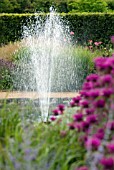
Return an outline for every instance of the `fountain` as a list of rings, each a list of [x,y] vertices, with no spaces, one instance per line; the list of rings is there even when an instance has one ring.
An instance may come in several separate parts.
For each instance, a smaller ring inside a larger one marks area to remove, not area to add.
[[[23,46],[26,52],[26,48],[28,51],[24,57],[19,61],[18,66],[19,66],[15,72],[16,76],[15,82],[15,86],[20,90],[29,91],[36,91],[40,95],[39,102],[42,117],[43,121],[47,121],[50,102],[50,93],[53,92],[57,92],[70,91],[70,88],[72,85],[73,80],[75,72],[73,66],[74,68],[74,62],[73,64],[71,45],[70,34],[68,24],[64,24],[61,17],[54,11],[52,7],[50,9],[50,13],[46,18],[45,22],[42,22],[41,18],[37,15],[36,14],[36,19],[35,23],[29,24],[29,22],[27,26],[23,26]]]

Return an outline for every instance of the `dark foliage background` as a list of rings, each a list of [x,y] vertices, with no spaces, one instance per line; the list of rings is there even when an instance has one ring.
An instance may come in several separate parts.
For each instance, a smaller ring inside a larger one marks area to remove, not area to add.
[[[57,10],[59,12],[66,12],[64,13],[71,12],[84,12],[82,11],[91,12],[101,12],[110,11],[114,10],[114,1],[112,0],[0,0],[0,13],[24,13],[45,12],[49,12],[49,8],[50,6],[54,6]]]

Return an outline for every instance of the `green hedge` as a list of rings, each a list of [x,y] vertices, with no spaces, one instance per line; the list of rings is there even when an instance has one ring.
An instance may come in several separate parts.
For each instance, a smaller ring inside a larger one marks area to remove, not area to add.
[[[75,32],[75,38],[79,40],[78,41],[82,42],[82,43],[88,40],[89,39],[91,39],[95,41],[99,41],[108,42],[110,40],[110,36],[113,35],[114,35],[114,13],[81,13],[83,14],[77,13],[79,14],[73,14],[64,16],[70,21],[71,30]]]
[[[110,38],[111,35],[114,35],[114,12],[110,13],[82,13],[64,14],[66,13],[60,14],[65,22],[66,24],[68,21],[70,28],[70,30],[75,32],[74,39],[79,41],[81,42],[85,42],[89,39],[93,39],[95,41],[99,41],[108,42]],[[0,23],[1,27],[0,32],[0,45],[5,44],[11,41],[15,41],[19,40],[22,36],[22,28],[23,24],[27,24],[30,22],[35,22],[36,19],[35,14],[0,14]],[[39,14],[43,19],[44,20],[45,20],[46,14]]]

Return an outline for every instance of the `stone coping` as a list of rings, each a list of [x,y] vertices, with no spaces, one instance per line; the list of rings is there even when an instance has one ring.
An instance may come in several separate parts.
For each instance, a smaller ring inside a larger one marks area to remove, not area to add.
[[[46,98],[46,97],[53,98],[72,98],[78,95],[80,94],[77,92],[56,92],[46,93],[42,93],[40,94],[36,92],[32,92],[18,91],[10,91],[12,92],[1,91],[0,94],[0,99],[31,99]]]

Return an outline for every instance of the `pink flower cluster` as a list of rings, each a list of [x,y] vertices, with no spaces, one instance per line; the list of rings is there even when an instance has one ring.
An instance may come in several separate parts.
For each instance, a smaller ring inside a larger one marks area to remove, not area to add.
[[[74,32],[72,31],[71,30],[70,35],[74,35]]]
[[[94,46],[95,47],[98,49],[99,48],[102,43],[103,45],[103,42],[99,41],[92,42],[94,41],[92,40],[88,40],[88,49],[93,50],[94,50]]]
[[[99,57],[94,60],[95,64],[98,74],[91,74],[87,76],[86,80],[83,85],[79,96],[72,99],[69,106],[74,107],[79,106],[79,110],[73,116],[73,121],[68,124],[69,128],[69,129],[73,129],[77,131],[77,132],[81,132],[80,140],[85,147],[88,153],[90,158],[94,158],[92,162],[96,168],[96,170],[102,169],[107,170],[113,170],[114,168],[114,55],[110,56],[112,57],[107,58]],[[95,155],[97,151],[100,155],[100,150],[101,146],[103,149],[102,156],[96,160]],[[91,161],[89,167],[82,167],[83,170],[83,168],[91,169]],[[81,167],[77,169],[81,170]]]
[[[81,143],[86,149],[88,154],[87,155],[86,160],[91,160],[88,165],[89,166],[77,167],[76,170],[90,170],[93,165],[96,169],[97,170],[113,170],[114,168],[114,53],[110,58],[99,57],[94,60],[96,68],[98,74],[91,74],[87,76],[85,81],[83,84],[82,89],[79,93],[79,95],[73,98],[72,99],[70,103],[70,107],[74,107],[78,108],[72,118],[72,121],[68,123],[68,126],[70,130],[75,130],[79,135],[79,140]],[[53,112],[54,116],[63,114],[65,108],[64,105],[59,105]]]
[[[61,115],[62,115],[65,109],[65,106],[63,104],[59,104],[55,110],[54,108],[53,112],[52,110],[53,114],[50,119],[52,120],[50,121],[55,121],[56,120],[56,116]]]

